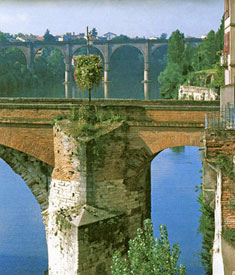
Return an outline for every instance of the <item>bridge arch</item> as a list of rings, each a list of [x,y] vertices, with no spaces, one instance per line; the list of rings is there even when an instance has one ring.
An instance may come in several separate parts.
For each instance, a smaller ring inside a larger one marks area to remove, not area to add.
[[[33,54],[32,59],[34,60],[36,55],[39,51],[40,50],[44,48],[54,48],[60,51],[60,53],[64,56],[64,60],[66,57],[66,53],[63,47],[60,47],[62,46],[51,44],[53,45],[45,45],[35,46],[33,49]]]
[[[158,130],[142,131],[140,129],[139,136],[144,143],[146,148],[150,154],[154,157],[160,152],[168,148],[182,146],[196,146],[200,147],[202,144],[201,142],[203,138],[203,131],[198,130],[190,131],[188,128],[186,131],[183,129],[179,129],[175,131],[169,131],[165,130],[161,131]]]
[[[29,55],[27,47],[23,46],[11,45],[8,44],[8,45],[1,44],[3,45],[0,45],[0,51],[3,51],[10,48],[14,48],[17,49],[22,52],[25,58],[26,64],[27,65],[29,59]]]
[[[42,211],[46,210],[48,207],[48,192],[50,181],[50,176],[52,172],[52,167],[33,157],[21,152],[11,148],[4,146],[0,145],[0,156],[12,169],[15,173],[20,175],[30,189],[32,193],[38,202]]]
[[[136,47],[129,45],[125,45],[123,44],[114,51],[110,57],[110,61],[109,66],[110,70],[109,75],[109,79],[111,82],[110,93],[111,97],[118,98],[133,98],[144,99],[144,92],[142,83],[144,76],[144,57],[143,52]],[[120,90],[120,81],[122,81],[123,88]]]
[[[160,43],[158,44],[153,44],[151,48],[151,55],[157,50],[162,47],[164,47],[168,46],[168,43]]]
[[[167,44],[162,44],[154,45],[151,47],[150,60],[150,65],[149,78],[151,81],[151,99],[159,99],[160,97],[160,89],[161,85],[158,81],[158,76],[159,76],[161,72],[163,72],[167,64]]]
[[[143,46],[139,46],[134,44],[122,43],[120,44],[114,44],[111,49],[110,57],[110,61],[112,57],[115,52],[119,49],[123,47],[131,47],[136,49],[142,54],[144,58],[144,62],[146,62],[146,53]]]
[[[97,48],[94,44],[94,46],[90,47],[89,52],[91,54],[96,54],[100,56],[102,60],[103,64],[105,64],[105,57],[102,50],[98,47]],[[81,54],[87,54],[87,46],[85,45],[81,45],[81,47],[76,47],[76,50],[74,51],[72,51],[72,57],[77,53],[81,52]]]
[[[101,57],[103,61],[103,63],[106,63],[105,52],[103,45],[98,45],[94,44],[94,46],[93,44],[91,48],[90,48],[92,52],[92,49],[94,49],[99,52],[99,54]],[[87,46],[85,45],[77,45],[72,47],[71,56],[75,56],[73,55],[79,50],[83,48],[87,48]]]
[[[6,127],[2,126],[0,129],[0,145],[8,147],[16,150],[26,154],[35,158],[53,167],[54,165],[54,150],[53,135],[53,131],[52,127],[25,128],[23,127],[20,131],[18,127]]]
[[[38,78],[42,80],[42,82],[44,81],[48,82],[53,81],[55,84],[55,81],[58,82],[62,83],[65,79],[65,53],[62,48],[52,45],[48,45],[50,46],[44,46],[35,48],[34,50],[32,64],[34,73],[38,76]]]

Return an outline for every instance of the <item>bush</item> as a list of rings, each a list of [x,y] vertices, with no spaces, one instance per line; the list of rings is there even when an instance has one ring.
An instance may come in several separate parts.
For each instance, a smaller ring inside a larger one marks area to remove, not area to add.
[[[179,258],[180,252],[178,244],[173,245],[172,250],[169,243],[167,230],[165,225],[160,225],[160,238],[153,239],[153,230],[151,221],[152,220],[148,219],[144,221],[144,229],[137,229],[137,237],[134,239],[129,241],[129,249],[127,259],[122,259],[120,253],[121,252],[116,252],[113,257],[112,275],[131,275],[129,274],[140,275],[182,275],[186,274],[186,270],[185,266],[177,264]]]

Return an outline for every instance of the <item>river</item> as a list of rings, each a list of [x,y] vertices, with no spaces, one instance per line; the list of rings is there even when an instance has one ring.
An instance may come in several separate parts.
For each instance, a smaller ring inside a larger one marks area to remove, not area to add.
[[[156,156],[152,163],[151,169],[152,185],[152,219],[154,227],[154,235],[157,236],[158,232],[158,228],[160,224],[166,224],[168,231],[171,244],[175,243],[179,243],[181,252],[180,262],[186,265],[188,275],[203,275],[204,272],[198,259],[198,255],[201,248],[201,236],[197,234],[198,223],[200,214],[198,210],[199,206],[196,199],[195,186],[200,184],[201,180],[198,170],[202,169],[198,148],[196,147],[185,147],[178,150],[167,149]],[[47,267],[47,251],[45,233],[39,206],[24,181],[17,175],[12,170],[4,161],[0,159],[0,199],[1,203],[0,212],[0,275],[43,275]]]
[[[199,255],[201,249],[202,237],[197,231],[199,224],[199,220],[200,214],[199,210],[200,206],[197,200],[198,193],[195,192],[195,186],[199,186],[202,180],[199,172],[202,168],[200,153],[197,147],[185,146],[187,147],[177,147],[174,151],[170,148],[163,151],[152,160],[151,173],[152,188],[151,193],[152,210],[151,215],[153,223],[154,235],[158,237],[159,227],[160,224],[165,224],[168,230],[169,238],[171,245],[178,242],[181,252],[179,262],[186,265],[188,275],[201,275],[205,274],[200,262]]]

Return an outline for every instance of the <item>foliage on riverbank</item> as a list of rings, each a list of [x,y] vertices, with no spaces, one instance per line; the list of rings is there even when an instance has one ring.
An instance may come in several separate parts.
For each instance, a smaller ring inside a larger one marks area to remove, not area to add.
[[[211,275],[212,273],[212,252],[214,237],[214,232],[215,228],[214,221],[214,210],[211,206],[209,202],[204,199],[203,194],[202,188],[200,188],[200,193],[198,197],[198,201],[200,204],[200,208],[201,216],[199,221],[200,225],[199,226],[198,231],[202,233],[203,238],[202,243],[202,249],[200,254],[201,262],[204,268],[205,272],[206,275]]]
[[[227,155],[219,154],[216,158],[216,164],[222,172],[232,180],[235,178],[235,173],[233,161],[233,156],[231,155]]]
[[[116,252],[113,257],[112,275],[127,275],[132,274],[139,275],[143,274],[156,275],[168,274],[169,275],[186,275],[186,270],[184,265],[178,265],[178,261],[180,253],[179,246],[180,245],[176,244],[171,248],[169,243],[167,230],[165,225],[160,225],[160,238],[153,239],[153,232],[152,223],[150,219],[144,220],[144,226],[143,230],[139,228],[137,231],[137,237],[129,241],[129,246],[128,255],[127,259],[122,259],[120,252]]]
[[[65,68],[63,55],[61,54],[59,50],[49,47],[42,50],[42,54],[35,57],[34,66],[34,71],[32,72],[28,71],[26,60],[24,54],[19,49],[13,48],[7,48],[4,50],[0,51],[0,92],[9,92],[33,88],[53,85],[64,80],[64,74]]]
[[[162,86],[160,90],[163,98],[169,99],[178,97],[178,90],[180,85],[188,85],[208,87],[213,87],[217,89],[224,84],[224,70],[220,65],[219,67],[220,52],[224,47],[224,20],[222,17],[221,25],[217,32],[210,31],[205,39],[199,44],[190,44],[185,41],[184,34],[177,30],[173,33],[169,39],[168,54],[168,61],[166,69],[161,73],[158,79]]]

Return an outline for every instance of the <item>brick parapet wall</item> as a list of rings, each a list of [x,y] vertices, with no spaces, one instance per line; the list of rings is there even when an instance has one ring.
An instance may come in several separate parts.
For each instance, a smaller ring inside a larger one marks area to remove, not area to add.
[[[52,130],[52,120],[59,115],[67,115],[71,114],[73,108],[77,108],[83,104],[87,104],[86,100],[73,99],[69,100],[59,99],[24,99],[0,99],[0,144],[13,148],[30,155],[54,167],[53,133]],[[141,123],[142,126],[161,127],[203,128],[205,113],[218,110],[218,102],[209,103],[201,102],[188,102],[169,100],[139,101],[141,100],[93,100],[93,104],[105,111],[111,111],[130,121],[130,123]]]

